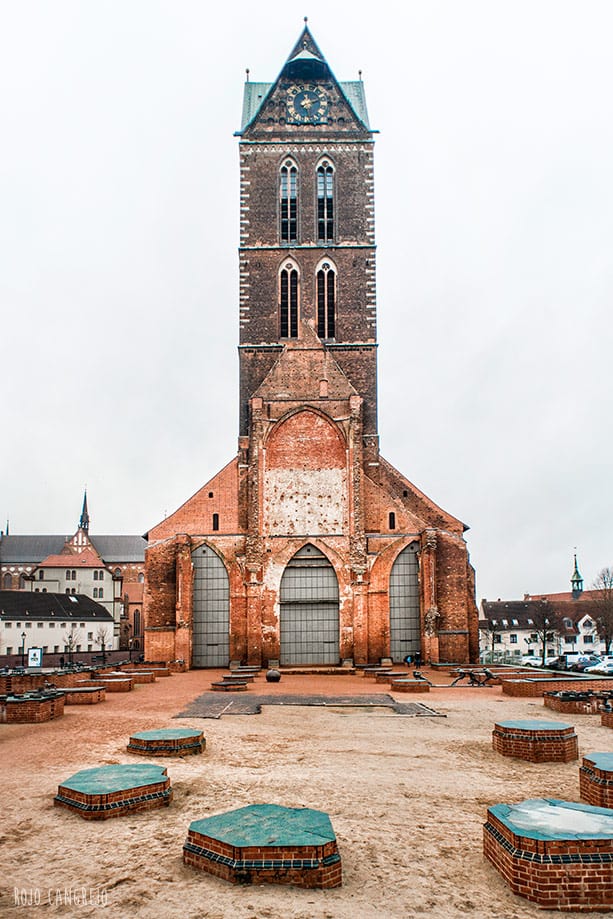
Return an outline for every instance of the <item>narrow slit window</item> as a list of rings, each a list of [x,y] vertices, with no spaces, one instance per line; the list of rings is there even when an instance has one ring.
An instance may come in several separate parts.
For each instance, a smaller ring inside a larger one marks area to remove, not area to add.
[[[396,519],[395,512],[389,512],[389,529],[393,531],[396,527]]]
[[[219,529],[219,514],[215,512],[212,516],[212,530],[214,531],[218,531]]]
[[[335,292],[336,284],[335,273],[330,263],[324,263],[317,273],[317,326],[319,339],[331,339],[335,337]]]
[[[317,168],[317,233],[319,242],[329,242],[334,240],[334,172],[332,166],[325,161]]]
[[[280,279],[280,338],[298,338],[298,272],[290,262],[281,272]]]
[[[282,243],[291,243],[297,241],[297,168],[290,159],[283,164],[280,173],[280,234]]]

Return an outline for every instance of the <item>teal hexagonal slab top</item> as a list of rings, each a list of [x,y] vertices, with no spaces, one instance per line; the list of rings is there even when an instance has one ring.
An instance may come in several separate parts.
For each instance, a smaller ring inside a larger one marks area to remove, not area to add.
[[[328,814],[307,808],[288,808],[283,806],[267,804],[247,806],[215,816],[201,819],[191,823],[189,829],[210,838],[213,838],[237,847],[319,846],[335,841],[335,835]]]
[[[499,804],[487,809],[492,813],[514,833],[521,836],[541,840],[595,839],[596,838],[613,839],[613,811],[609,809],[583,804],[555,799],[531,799],[512,805]]]
[[[135,738],[141,740],[167,740],[184,739],[193,737],[198,735],[202,732],[197,729],[179,729],[172,728],[168,729],[157,729],[139,732],[131,735],[131,738]]]
[[[585,754],[585,759],[594,765],[597,769],[608,772],[613,772],[613,753],[601,752]]]
[[[61,783],[61,787],[87,795],[102,795],[160,783],[167,780],[165,767],[149,764],[120,764],[97,767],[80,771]]]
[[[553,721],[537,720],[512,720],[510,721],[495,722],[497,726],[505,728],[529,730],[533,731],[556,730],[564,730],[572,727],[572,725],[565,723]]]

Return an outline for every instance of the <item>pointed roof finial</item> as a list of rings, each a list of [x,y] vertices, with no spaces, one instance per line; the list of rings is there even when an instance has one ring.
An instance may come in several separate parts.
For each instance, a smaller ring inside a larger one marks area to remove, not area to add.
[[[305,24],[309,23],[308,22],[308,15],[307,17],[305,14],[304,19]]]
[[[583,579],[579,571],[576,552],[576,548],[575,547],[574,558],[574,570],[571,579],[571,584],[573,599],[577,599],[583,591]]]
[[[248,68],[246,68],[246,82],[249,82],[250,73],[250,69]]]
[[[85,487],[84,496],[82,509],[81,516],[79,522],[79,528],[88,534],[89,524],[89,518],[87,502],[87,492]]]

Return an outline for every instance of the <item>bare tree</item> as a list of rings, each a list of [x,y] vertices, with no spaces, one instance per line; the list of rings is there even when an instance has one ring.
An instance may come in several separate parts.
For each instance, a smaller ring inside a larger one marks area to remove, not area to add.
[[[108,629],[102,626],[97,630],[95,637],[96,642],[100,645],[101,652],[102,656],[102,663],[104,667],[106,660],[106,647],[108,642],[109,636]]]
[[[499,620],[488,618],[482,620],[479,631],[491,654],[491,662],[494,662],[494,658],[496,651],[496,645],[499,644],[496,637],[501,635],[506,630]]]
[[[547,600],[543,600],[531,607],[530,615],[533,620],[533,632],[536,636],[536,643],[540,645],[541,649],[541,662],[544,668],[545,664],[548,643],[552,642],[559,633],[561,623],[559,615],[551,609]]]
[[[73,664],[73,654],[82,638],[81,633],[75,629],[71,629],[65,641],[65,651],[67,651],[69,656],[69,662]]]
[[[598,574],[593,584],[593,592],[592,592],[594,616],[598,633],[605,645],[605,652],[608,656],[613,640],[613,567],[604,567]]]

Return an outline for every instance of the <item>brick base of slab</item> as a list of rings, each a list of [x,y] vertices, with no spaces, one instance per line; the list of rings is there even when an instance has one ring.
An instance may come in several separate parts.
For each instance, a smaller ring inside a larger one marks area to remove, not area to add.
[[[606,727],[613,728],[613,712],[606,712],[602,713],[601,720],[601,724]]]
[[[431,687],[428,682],[414,680],[406,678],[404,679],[397,679],[390,681],[390,689],[395,692],[412,693],[420,693],[429,692]]]
[[[613,840],[586,840],[578,839],[545,841],[515,834],[488,809],[488,821],[484,827],[484,855],[502,876],[513,892],[537,904],[540,908],[567,911],[603,911],[613,908]]]
[[[185,864],[221,878],[235,884],[289,884],[303,888],[334,888],[342,885],[342,864],[335,841],[321,846],[301,846],[292,848],[268,846],[264,849],[251,847],[238,848],[190,830],[183,849],[183,860]]]
[[[516,758],[535,763],[548,762],[569,762],[578,759],[578,739],[573,727],[561,725],[558,729],[535,729],[507,727],[496,723],[492,736],[492,743],[494,751],[504,756]]]
[[[605,769],[598,761],[597,753],[594,760],[591,756],[584,757],[582,763],[579,776],[580,790],[580,796],[582,800],[593,806],[613,809],[613,763],[608,763]]]
[[[150,756],[168,756],[175,755],[179,756],[200,754],[205,750],[206,741],[202,732],[195,731],[192,735],[179,737],[158,736],[160,737],[132,735],[126,748],[130,752]],[[145,732],[152,735],[152,732]]]
[[[124,669],[122,672],[132,680],[133,684],[144,684],[156,682],[156,676],[154,672],[150,671],[145,671]]]
[[[237,682],[217,682],[211,683],[211,690],[219,692],[230,692],[247,691],[247,684],[244,682]]]
[[[575,691],[613,691],[613,679],[599,679],[593,678],[589,679],[568,677],[531,677],[521,679],[516,678],[510,679],[502,678],[502,690],[503,694],[519,697],[541,697],[547,692],[568,690]]]

